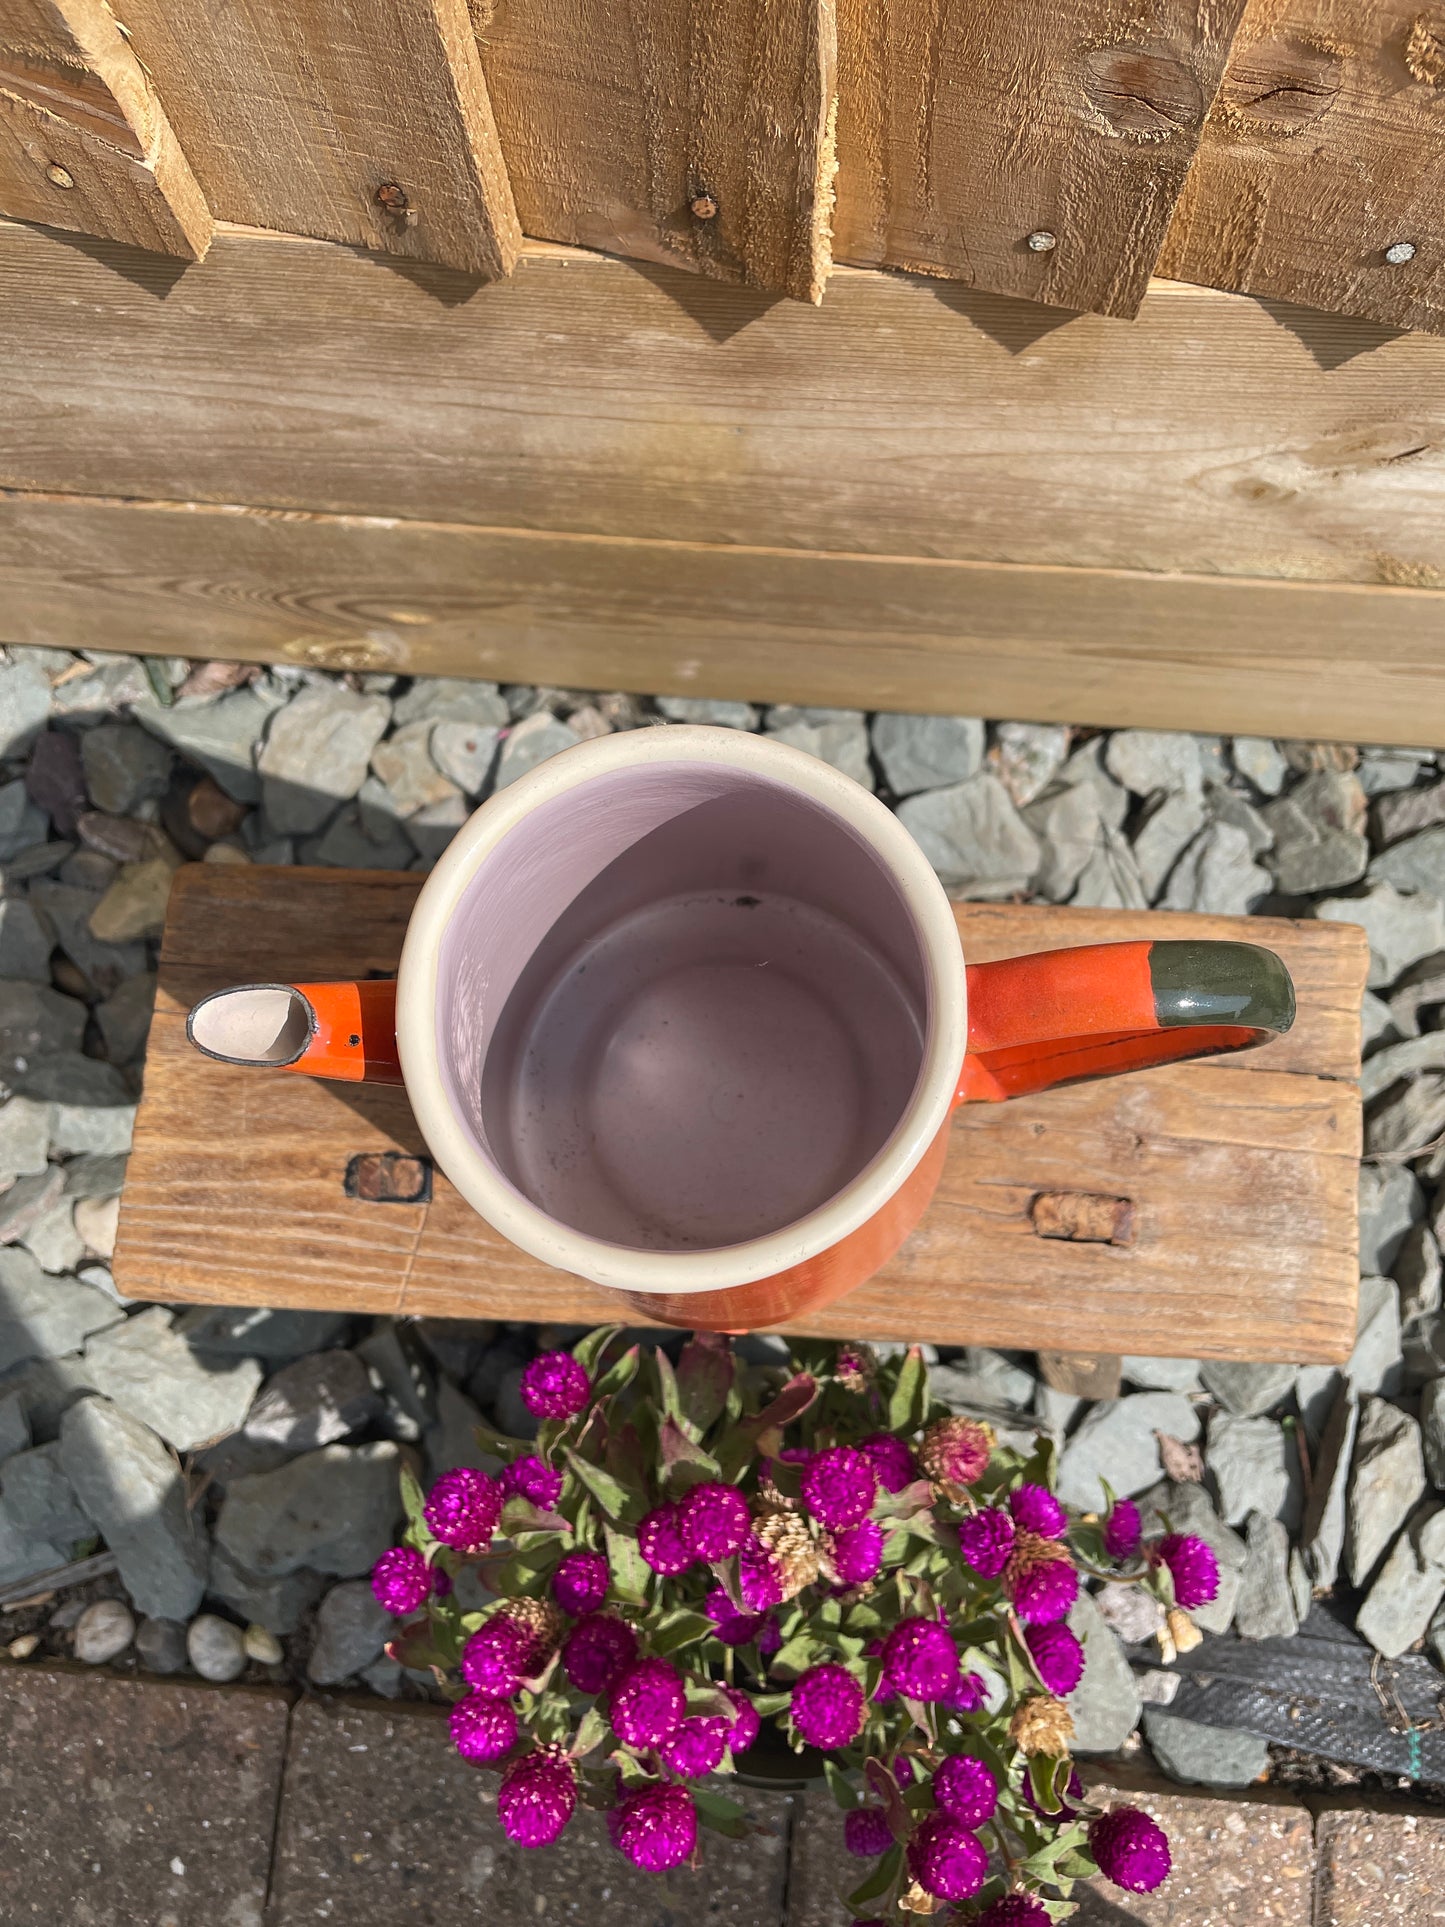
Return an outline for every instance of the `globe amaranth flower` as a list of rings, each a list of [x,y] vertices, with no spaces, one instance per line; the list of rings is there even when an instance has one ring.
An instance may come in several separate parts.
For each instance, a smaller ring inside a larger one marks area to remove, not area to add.
[[[834,1535],[833,1564],[839,1583],[845,1586],[862,1585],[874,1579],[881,1568],[886,1528],[877,1521],[866,1519],[855,1526],[842,1529]]]
[[[901,1789],[912,1785],[916,1776],[911,1762],[907,1755],[895,1755],[891,1768],[895,1782]]]
[[[518,1715],[508,1700],[484,1693],[474,1691],[452,1705],[449,1720],[450,1734],[458,1753],[472,1764],[486,1764],[501,1758],[514,1745],[518,1732]]]
[[[561,1471],[547,1465],[537,1456],[529,1455],[511,1463],[500,1473],[500,1483],[506,1496],[519,1495],[544,1510],[551,1510],[557,1503],[562,1493],[563,1477]]]
[[[692,1715],[683,1718],[677,1727],[662,1741],[658,1750],[663,1763],[673,1772],[684,1778],[698,1778],[715,1771],[726,1751],[730,1722],[721,1716]]]
[[[1018,1616],[1026,1625],[1050,1623],[1065,1617],[1077,1598],[1080,1580],[1065,1548],[1059,1543],[1019,1529],[1004,1572],[1004,1585]]]
[[[1015,1893],[994,1901],[978,1917],[974,1927],[1051,1927],[1051,1917],[1043,1903],[1034,1897],[1021,1893]]]
[[[1016,1536],[1015,1523],[1010,1513],[998,1507],[987,1507],[959,1521],[957,1529],[961,1555],[966,1563],[981,1577],[988,1579],[997,1578],[1007,1564]]]
[[[551,1350],[534,1358],[524,1369],[520,1383],[520,1393],[523,1403],[534,1416],[544,1419],[566,1419],[577,1415],[586,1408],[591,1394],[591,1385],[584,1368],[569,1353]]]
[[[791,1696],[791,1717],[797,1732],[808,1743],[825,1751],[849,1745],[863,1727],[866,1711],[864,1694],[860,1682],[841,1665],[825,1663],[809,1668],[793,1684]]]
[[[1137,1505],[1130,1499],[1119,1499],[1114,1502],[1106,1520],[1103,1533],[1105,1549],[1112,1560],[1122,1562],[1131,1559],[1138,1551],[1142,1534],[1141,1518]]]
[[[1018,1527],[1049,1539],[1061,1539],[1068,1528],[1067,1515],[1062,1505],[1046,1487],[1036,1484],[1025,1484],[1009,1495],[1009,1509]]]
[[[862,1440],[857,1448],[871,1461],[880,1484],[890,1493],[897,1493],[918,1478],[919,1470],[914,1455],[905,1441],[891,1433],[877,1432]]]
[[[740,1689],[724,1686],[719,1689],[733,1705],[734,1715],[727,1742],[728,1750],[735,1755],[745,1752],[757,1739],[760,1729],[760,1718],[750,1699]]]
[[[1072,1715],[1063,1701],[1049,1694],[1034,1694],[1023,1699],[1015,1709],[1010,1721],[1009,1732],[1016,1746],[1028,1757],[1041,1756],[1060,1758],[1066,1757],[1075,1730]]]
[[[824,1549],[801,1514],[785,1506],[767,1509],[756,1521],[753,1539],[740,1557],[740,1583],[745,1601],[750,1597],[745,1575],[752,1563],[751,1548],[754,1543],[771,1561],[770,1569],[782,1600],[792,1599],[822,1574]],[[765,1579],[763,1586],[772,1591]]]
[[[965,1827],[975,1828],[984,1824],[994,1815],[998,1800],[998,1784],[994,1775],[982,1761],[965,1755],[954,1755],[943,1759],[933,1775],[932,1788],[936,1807]]]
[[[1123,1889],[1137,1893],[1152,1892],[1162,1884],[1172,1868],[1168,1838],[1156,1822],[1142,1810],[1125,1807],[1105,1813],[1092,1820],[1088,1834],[1090,1852],[1105,1876]]]
[[[1192,1536],[1169,1534],[1152,1549],[1152,1558],[1167,1567],[1172,1577],[1175,1603],[1186,1612],[1209,1603],[1216,1597],[1219,1587],[1219,1569],[1215,1553],[1203,1540]]]
[[[635,1865],[648,1872],[660,1872],[685,1862],[695,1850],[697,1834],[696,1812],[691,1796],[684,1787],[675,1784],[650,1787],[625,1795],[607,1816],[609,1835],[614,1845]]]
[[[717,1638],[725,1645],[735,1647],[750,1643],[756,1637],[764,1622],[764,1615],[760,1613],[739,1613],[724,1587],[719,1584],[710,1589],[703,1602],[703,1610],[715,1626]]]
[[[575,1550],[564,1555],[552,1576],[551,1589],[556,1602],[567,1614],[577,1617],[593,1612],[602,1604],[608,1589],[610,1572],[606,1555],[593,1551]]]
[[[1025,1639],[1039,1678],[1050,1693],[1064,1698],[1075,1690],[1083,1674],[1085,1659],[1083,1646],[1065,1624],[1054,1622],[1027,1628]]]
[[[752,1612],[763,1612],[783,1602],[785,1589],[780,1562],[775,1553],[754,1538],[741,1549],[738,1567],[739,1591],[745,1607]]]
[[[844,1844],[847,1852],[859,1858],[873,1858],[887,1851],[893,1843],[893,1835],[887,1816],[880,1807],[861,1807],[847,1813],[844,1822]]]
[[[766,1659],[780,1650],[783,1643],[782,1633],[775,1618],[770,1614],[765,1617],[763,1624],[756,1637],[756,1643],[760,1656]]]
[[[678,1507],[674,1504],[666,1503],[646,1514],[638,1525],[638,1545],[644,1559],[653,1570],[665,1576],[677,1576],[694,1563],[694,1556],[682,1538],[679,1530]]]
[[[940,1703],[950,1710],[967,1714],[977,1712],[986,1704],[987,1690],[984,1679],[975,1672],[961,1673],[956,1688]]]
[[[945,1699],[956,1687],[960,1665],[953,1641],[945,1626],[935,1619],[912,1617],[900,1620],[886,1636],[882,1650],[883,1680],[889,1688],[909,1698],[925,1702]]]
[[[645,1748],[655,1747],[670,1736],[684,1719],[686,1707],[684,1684],[676,1670],[662,1659],[650,1658],[637,1661],[624,1672],[611,1691],[610,1714],[614,1731],[625,1744]]]
[[[920,1465],[931,1480],[965,1487],[978,1479],[987,1468],[994,1443],[993,1430],[984,1422],[961,1416],[951,1416],[934,1422],[924,1431],[917,1454]]]
[[[935,1812],[921,1820],[908,1844],[907,1857],[910,1874],[927,1893],[946,1901],[966,1900],[979,1890],[987,1874],[987,1852],[974,1834],[947,1814]]]
[[[636,1658],[637,1640],[633,1628],[626,1622],[610,1615],[594,1614],[580,1619],[567,1635],[562,1648],[562,1665],[571,1683],[584,1693],[596,1695],[606,1691]]]
[[[394,1547],[382,1553],[372,1569],[371,1582],[373,1593],[385,1611],[399,1617],[414,1612],[431,1596],[433,1589],[432,1569],[423,1554],[410,1547]]]
[[[460,1670],[465,1681],[479,1690],[506,1698],[518,1691],[523,1682],[541,1673],[556,1647],[561,1630],[561,1616],[549,1601],[524,1598],[508,1602],[468,1639],[461,1653]]]
[[[705,1482],[691,1488],[678,1504],[676,1525],[681,1541],[694,1559],[712,1562],[724,1559],[741,1550],[750,1537],[750,1516],[746,1498],[734,1487],[717,1482]]]
[[[556,1748],[542,1748],[524,1755],[505,1770],[497,1795],[497,1815],[508,1838],[525,1849],[548,1845],[558,1837],[575,1809],[577,1797],[575,1774],[571,1762]]]
[[[460,1468],[443,1474],[434,1483],[424,1505],[424,1517],[428,1528],[436,1539],[456,1549],[471,1553],[484,1551],[490,1543],[506,1496],[500,1484],[474,1469]]]
[[[817,1453],[802,1476],[802,1497],[809,1510],[824,1526],[835,1530],[855,1525],[867,1516],[877,1495],[878,1477],[871,1458],[852,1447],[839,1446]]]

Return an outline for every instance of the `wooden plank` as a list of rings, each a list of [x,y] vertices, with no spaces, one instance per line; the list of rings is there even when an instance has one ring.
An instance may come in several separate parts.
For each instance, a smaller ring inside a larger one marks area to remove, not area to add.
[[[841,0],[836,255],[858,265],[902,267],[1065,308],[1128,316],[1136,314],[1222,73],[1245,0],[993,0]]]
[[[124,17],[139,55],[159,87],[213,209],[225,220],[346,242],[413,260],[443,263],[485,278],[511,271],[520,235],[466,0],[165,0],[124,0]],[[412,370],[393,369],[393,383],[410,379]]]
[[[828,274],[836,50],[832,0],[505,0],[476,0],[483,58],[523,228],[527,234],[666,263],[708,276],[817,302]]]
[[[894,1264],[808,1328],[850,1335],[1032,1345],[1046,1334],[1056,1349],[1171,1353],[1184,1341],[1199,1355],[1339,1360],[1353,1343],[1356,1278],[1355,1199],[1359,1142],[1358,1009],[1367,960],[1360,932],[1309,924],[960,904],[956,918],[970,958],[1115,936],[1244,934],[1277,947],[1296,974],[1302,1009],[1295,1031],[1259,1054],[1167,1069],[959,1112],[938,1204]],[[356,1152],[423,1149],[402,1092],[240,1071],[204,1060],[184,1043],[184,1012],[199,995],[239,979],[391,969],[420,879],[412,875],[199,867],[181,871],[172,897],[143,1101],[122,1207],[116,1281],[132,1297],[566,1320],[605,1318],[619,1309],[609,1294],[541,1266],[500,1239],[438,1177],[430,1206],[368,1206],[343,1197],[341,1175]],[[1037,1238],[1027,1209],[1036,1192],[1063,1188],[1130,1196],[1137,1236],[1127,1248]]]
[[[210,211],[145,73],[102,0],[6,0],[0,15],[0,213],[193,260],[204,256],[214,229]]]
[[[181,503],[151,505],[0,493],[0,625],[16,642],[149,651],[788,702],[1445,746],[1445,598],[1437,591],[998,565],[607,538]]]
[[[10,384],[0,418],[0,486],[773,548],[1071,567],[1445,587],[1445,468],[1435,398],[1445,391],[1445,344],[1425,334],[1384,341],[1373,327],[1176,284],[1156,284],[1132,328],[896,275],[838,269],[820,311],[687,275],[538,245],[526,249],[515,277],[480,289],[447,270],[418,266],[400,275],[372,256],[305,240],[222,230],[181,300],[167,299],[167,268],[119,250],[76,250],[37,229],[0,225],[0,351]]]
[[[1416,0],[1251,0],[1165,249],[1162,271],[1187,279],[1363,317],[1398,327],[1445,332],[1445,15]],[[1404,247],[1414,254],[1392,262],[1388,250]]]

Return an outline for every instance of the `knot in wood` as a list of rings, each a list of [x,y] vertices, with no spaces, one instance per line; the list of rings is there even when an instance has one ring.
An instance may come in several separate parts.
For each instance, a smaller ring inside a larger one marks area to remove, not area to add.
[[[709,221],[716,218],[719,210],[717,200],[711,195],[702,191],[690,201],[690,211],[695,218],[701,221]]]
[[[1237,132],[1280,139],[1292,137],[1321,119],[1338,95],[1341,56],[1333,50],[1286,37],[1252,43],[1232,59],[1218,96],[1217,114],[1226,126]]]
[[[76,186],[74,179],[70,172],[62,165],[52,161],[45,168],[46,177],[53,184],[62,189],[72,189]]]
[[[1200,126],[1204,103],[1198,80],[1172,51],[1125,46],[1092,49],[1086,57],[1083,87],[1086,98],[1112,135],[1141,142],[1157,142]]]
[[[388,181],[377,188],[375,197],[378,204],[387,212],[394,215],[406,214],[410,204],[408,195],[400,184]]]

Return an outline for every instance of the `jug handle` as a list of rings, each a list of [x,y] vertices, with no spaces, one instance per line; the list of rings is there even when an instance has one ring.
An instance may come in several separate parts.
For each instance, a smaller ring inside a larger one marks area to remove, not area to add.
[[[968,1046],[955,1102],[1000,1100],[1061,1084],[1258,1045],[1290,1029],[1295,1013],[1294,985],[1282,959],[1262,946],[1228,941],[1130,941],[1070,948],[968,966]]]
[[[216,992],[200,1000],[187,1015],[187,1040],[206,1055],[225,1063],[289,1071],[335,1081],[403,1084],[395,1026],[396,980],[376,979],[356,982],[244,985]]]

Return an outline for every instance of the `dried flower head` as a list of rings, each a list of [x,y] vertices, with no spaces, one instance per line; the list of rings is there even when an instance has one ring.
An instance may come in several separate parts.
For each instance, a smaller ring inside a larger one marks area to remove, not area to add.
[[[1039,1694],[1025,1698],[1015,1710],[1010,1722],[1010,1734],[1020,1751],[1030,1757],[1038,1755],[1061,1758],[1067,1755],[1074,1733],[1074,1722],[1066,1704],[1049,1694]]]
[[[917,1453],[919,1463],[929,1478],[941,1484],[965,1487],[977,1480],[987,1468],[994,1444],[994,1433],[986,1423],[963,1416],[951,1416],[933,1422],[924,1432]]]
[[[821,1550],[806,1521],[798,1513],[787,1510],[767,1511],[757,1521],[754,1530],[755,1541],[772,1557],[773,1568],[780,1591],[779,1603],[788,1601],[819,1578],[822,1562]],[[743,1585],[744,1599],[748,1598],[747,1587]]]
[[[839,1347],[835,1365],[835,1377],[848,1390],[856,1394],[864,1393],[875,1380],[877,1368],[876,1355],[869,1346],[856,1342],[849,1342]]]
[[[1166,1616],[1166,1628],[1176,1655],[1190,1652],[1202,1644],[1204,1635],[1186,1613],[1175,1607],[1168,1609]]]
[[[1019,1617],[1026,1624],[1043,1624],[1064,1618],[1073,1605],[1079,1591],[1079,1576],[1064,1545],[1025,1531],[1018,1531],[1004,1573],[1004,1585]]]

